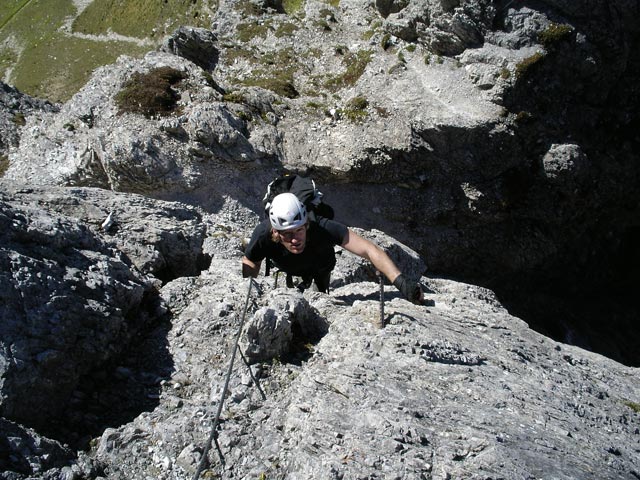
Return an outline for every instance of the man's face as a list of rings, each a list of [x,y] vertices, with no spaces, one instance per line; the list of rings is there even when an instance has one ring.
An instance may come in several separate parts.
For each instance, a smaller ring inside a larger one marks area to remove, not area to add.
[[[304,225],[300,227],[292,230],[278,232],[281,240],[282,245],[290,252],[294,254],[298,254],[302,253],[305,247],[306,243],[306,235],[307,227],[308,226]]]

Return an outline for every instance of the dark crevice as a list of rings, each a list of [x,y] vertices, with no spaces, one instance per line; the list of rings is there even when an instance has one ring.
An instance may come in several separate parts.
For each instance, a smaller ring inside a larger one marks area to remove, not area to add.
[[[100,436],[106,428],[115,428],[130,422],[142,412],[151,411],[159,404],[160,391],[162,382],[170,378],[174,370],[173,360],[169,352],[167,336],[171,326],[169,316],[160,311],[156,298],[145,301],[143,306],[147,308],[148,312],[139,312],[142,317],[146,314],[156,316],[150,318],[146,327],[141,329],[118,355],[82,377],[72,395],[64,412],[41,431],[46,436],[69,446],[75,450],[88,450],[91,439]]]

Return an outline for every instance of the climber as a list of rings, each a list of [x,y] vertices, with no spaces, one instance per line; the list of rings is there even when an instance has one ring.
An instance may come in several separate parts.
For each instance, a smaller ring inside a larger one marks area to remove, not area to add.
[[[353,232],[341,223],[318,216],[312,221],[309,217],[306,206],[292,193],[282,193],[275,197],[268,210],[268,217],[255,228],[242,260],[242,269],[243,277],[257,277],[262,261],[266,258],[271,259],[276,266],[290,276],[302,277],[302,283],[298,286],[302,290],[309,287],[313,281],[318,291],[327,292],[331,273],[336,263],[334,246],[339,245],[348,251],[368,260],[393,283],[406,299],[417,304],[423,303],[423,291],[418,283],[404,276],[385,252],[376,245]]]

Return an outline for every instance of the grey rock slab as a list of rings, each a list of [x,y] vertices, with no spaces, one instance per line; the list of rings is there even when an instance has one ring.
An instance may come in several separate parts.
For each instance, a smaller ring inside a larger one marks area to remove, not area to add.
[[[285,315],[293,304],[305,303],[330,324],[325,336],[309,346],[308,354],[290,363],[276,359],[251,366],[268,398],[263,401],[245,366],[239,359],[232,373],[218,438],[226,463],[222,466],[214,449],[210,453],[209,471],[227,479],[261,475],[278,478],[465,478],[490,477],[519,478],[633,478],[638,469],[637,440],[640,418],[631,406],[640,393],[637,371],[592,353],[547,339],[507,312],[489,289],[427,276],[422,281],[429,286],[431,307],[416,306],[394,295],[393,287],[387,287],[387,326],[382,330],[373,324],[378,311],[378,284],[370,282],[349,283],[326,294],[308,292],[301,296],[281,288],[270,292],[271,280],[258,281],[262,294],[253,293],[250,311],[268,308]],[[191,290],[192,299],[173,322],[169,344],[176,364],[175,385],[163,391],[158,408],[117,429],[122,440],[109,449],[94,453],[115,479],[125,470],[119,460],[124,454],[130,478],[145,478],[152,463],[171,478],[189,478],[194,472],[220,397],[247,284],[240,280],[236,262],[232,260],[215,260],[199,287]],[[180,461],[161,463],[164,457]]]

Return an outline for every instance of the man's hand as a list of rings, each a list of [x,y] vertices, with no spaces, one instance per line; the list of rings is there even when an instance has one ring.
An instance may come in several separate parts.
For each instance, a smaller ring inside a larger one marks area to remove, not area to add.
[[[242,262],[242,272],[243,278],[251,277],[256,278],[259,273],[261,262],[254,263],[244,256],[243,255]]]
[[[423,294],[422,290],[420,286],[417,282],[407,279],[403,274],[399,274],[396,278],[393,283],[395,287],[399,290],[406,299],[415,304],[422,304],[423,298]]]

